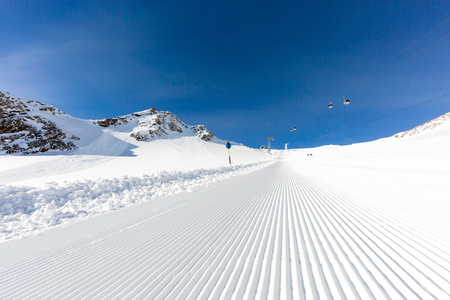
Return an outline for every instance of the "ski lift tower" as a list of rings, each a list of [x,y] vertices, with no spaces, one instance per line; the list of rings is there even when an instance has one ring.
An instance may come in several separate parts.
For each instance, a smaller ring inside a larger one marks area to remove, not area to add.
[[[271,143],[269,142],[274,140],[274,137],[267,137],[266,139],[268,142],[268,153],[271,154],[270,144]]]

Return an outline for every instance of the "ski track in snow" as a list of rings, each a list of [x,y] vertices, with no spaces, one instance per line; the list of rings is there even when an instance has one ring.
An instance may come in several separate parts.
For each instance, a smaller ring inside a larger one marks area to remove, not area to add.
[[[136,219],[120,229],[112,227],[85,237],[61,243],[50,241],[35,249],[22,249],[19,254],[12,251],[0,257],[0,299],[320,299],[450,299],[450,247],[441,239],[448,234],[448,229],[434,230],[447,220],[425,216],[417,226],[417,212],[421,211],[421,203],[412,203],[412,208],[401,214],[397,211],[366,204],[368,202],[319,183],[298,172],[294,172],[285,159],[256,172],[217,183],[203,190],[181,196],[178,203],[156,214]],[[0,253],[21,243],[26,239],[0,244]]]

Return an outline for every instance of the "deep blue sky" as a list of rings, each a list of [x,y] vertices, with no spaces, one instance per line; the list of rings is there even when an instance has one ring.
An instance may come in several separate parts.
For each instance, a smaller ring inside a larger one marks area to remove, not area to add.
[[[274,147],[281,148],[287,143],[296,148],[333,144],[351,144],[389,136],[408,129],[450,111],[450,97],[369,122],[367,121],[450,92],[450,36],[450,20],[450,1],[411,0],[407,1],[379,0],[365,1],[135,1],[6,0],[0,3],[0,90],[53,105],[73,116],[86,119],[96,119],[127,114],[153,107],[172,112],[189,125],[204,124],[218,137],[244,143],[251,147],[260,147],[268,136],[275,136]],[[343,95],[351,100],[349,107],[342,104]],[[333,109],[326,108],[330,100],[335,104]],[[290,126],[296,126],[298,131],[290,132]]]

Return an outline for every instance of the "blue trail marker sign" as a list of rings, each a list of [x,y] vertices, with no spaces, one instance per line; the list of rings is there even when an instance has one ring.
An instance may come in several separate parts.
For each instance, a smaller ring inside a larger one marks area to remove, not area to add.
[[[231,156],[230,151],[231,145],[229,141],[228,141],[226,145],[227,150],[228,148],[229,160],[229,164],[231,164]]]

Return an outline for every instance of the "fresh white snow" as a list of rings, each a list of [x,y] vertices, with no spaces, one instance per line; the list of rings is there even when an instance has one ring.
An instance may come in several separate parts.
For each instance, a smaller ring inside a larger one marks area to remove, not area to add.
[[[277,151],[271,156],[265,152],[234,144],[231,150],[233,163],[230,167],[224,141],[205,142],[194,136],[160,139],[144,143],[131,140],[124,133],[104,130],[96,141],[68,154],[0,155],[0,206],[2,217],[0,233],[4,241],[0,243],[0,299],[308,299],[325,298],[370,299],[450,299],[450,123],[446,121],[436,127],[416,131],[401,138],[392,137],[363,144]]]
[[[232,148],[232,165],[229,164],[228,153],[223,141],[216,139],[210,142],[206,142],[195,136],[188,136],[171,139],[159,139],[148,142],[139,142],[128,138],[126,134],[119,134],[122,139],[113,136],[109,131],[99,136],[95,143],[66,154],[45,154],[29,156],[17,155],[0,155],[0,164],[6,166],[0,173],[0,212],[2,219],[0,226],[0,240],[25,236],[40,233],[43,229],[63,223],[68,223],[91,216],[160,197],[197,189],[227,178],[248,173],[262,168],[273,162],[274,157],[264,151],[251,149],[244,146],[235,144]]]

